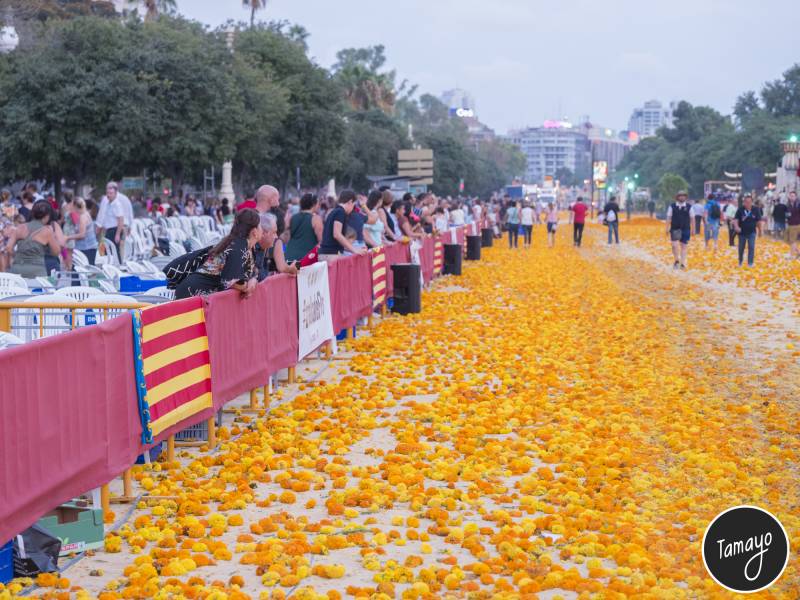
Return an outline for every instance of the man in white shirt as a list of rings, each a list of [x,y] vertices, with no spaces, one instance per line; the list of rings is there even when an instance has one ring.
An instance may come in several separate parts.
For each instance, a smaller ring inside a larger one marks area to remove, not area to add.
[[[450,215],[451,223],[456,226],[463,226],[465,223],[465,217],[464,210],[462,209],[460,204],[456,204],[456,208],[450,211]]]
[[[98,211],[97,222],[98,234],[104,232],[105,239],[113,240],[116,246],[121,260],[124,254],[121,244],[125,237],[125,231],[131,229],[134,217],[131,201],[127,196],[119,192],[117,183],[111,180],[106,187],[106,194],[102,197]],[[121,225],[117,220],[119,216],[123,219]]]
[[[702,202],[698,201],[692,205],[691,210],[691,214],[693,218],[694,224],[694,235],[700,235],[701,231],[701,225],[703,224],[705,212],[705,208]]]

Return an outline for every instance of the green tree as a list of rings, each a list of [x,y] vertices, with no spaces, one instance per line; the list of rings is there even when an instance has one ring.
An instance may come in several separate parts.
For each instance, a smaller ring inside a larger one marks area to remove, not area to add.
[[[362,111],[378,109],[390,114],[393,112],[396,98],[395,91],[395,71],[380,72],[386,61],[384,46],[378,45],[373,47],[343,49],[337,53],[337,60],[332,69],[335,78],[342,86],[347,102],[353,110]]]
[[[665,207],[669,204],[678,192],[688,190],[688,182],[682,177],[674,173],[665,173],[660,179],[656,188],[659,198]]]
[[[764,107],[771,114],[778,117],[800,116],[800,63],[794,65],[783,73],[783,78],[765,84],[761,94]]]
[[[316,65],[306,55],[305,48],[295,40],[263,26],[257,26],[236,36],[235,52],[245,57],[252,66],[285,90],[289,110],[280,127],[264,142],[272,148],[275,157],[251,175],[262,182],[271,182],[286,190],[296,170],[300,166],[303,182],[313,184],[322,183],[332,176],[341,164],[346,131],[342,90],[327,71]]]
[[[160,13],[173,13],[177,8],[176,0],[144,0],[145,8],[146,12],[145,17],[146,20],[152,20],[157,18]]]
[[[256,13],[260,10],[265,9],[267,4],[267,0],[243,0],[243,5],[249,8],[251,12],[250,19],[250,27],[253,28],[255,27],[255,21]]]
[[[383,175],[397,173],[397,151],[409,145],[402,125],[396,120],[377,109],[348,114],[345,143],[342,164],[337,174],[337,181],[348,187],[356,189],[367,189],[370,184],[367,175]]]

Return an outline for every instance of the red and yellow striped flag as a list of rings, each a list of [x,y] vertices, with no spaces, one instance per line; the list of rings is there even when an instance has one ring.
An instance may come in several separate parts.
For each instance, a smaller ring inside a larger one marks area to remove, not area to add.
[[[387,297],[386,284],[387,275],[385,250],[381,247],[373,250],[372,255],[372,273],[373,295],[373,308],[379,308],[385,302]]]
[[[433,269],[434,276],[438,276],[442,273],[444,261],[443,248],[442,242],[437,239],[434,244]]]
[[[155,436],[172,426],[212,406],[211,375],[205,317],[202,298],[196,297],[153,306],[142,310],[140,316],[133,321],[139,325],[137,372],[140,395],[139,401],[143,427],[150,437]]]

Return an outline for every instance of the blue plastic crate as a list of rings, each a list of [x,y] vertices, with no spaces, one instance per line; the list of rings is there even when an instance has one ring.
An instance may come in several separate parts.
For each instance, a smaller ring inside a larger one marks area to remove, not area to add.
[[[143,279],[137,276],[120,277],[120,293],[133,293],[144,292],[152,288],[164,286],[166,285],[166,280],[160,279]]]
[[[337,341],[342,341],[346,339],[347,328],[345,328],[340,331],[336,336]],[[352,327],[352,337],[355,338],[356,336],[356,327]]]
[[[6,584],[13,579],[14,570],[13,569],[13,540],[0,547],[0,583]]]
[[[181,431],[175,433],[175,441],[208,441],[208,423],[206,419],[195,425],[189,427]],[[222,412],[220,409],[215,416],[215,422],[218,428],[222,423]]]

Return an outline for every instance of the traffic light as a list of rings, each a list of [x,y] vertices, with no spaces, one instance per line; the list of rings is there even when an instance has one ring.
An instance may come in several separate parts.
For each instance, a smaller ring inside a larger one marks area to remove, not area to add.
[[[459,193],[463,193],[464,191],[464,180],[462,177],[459,182]]]

